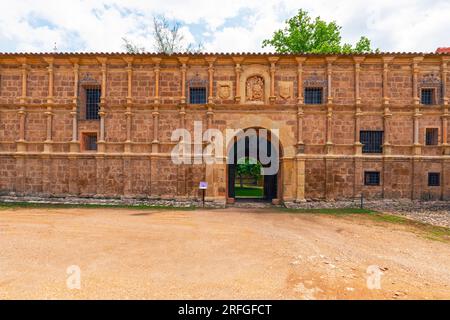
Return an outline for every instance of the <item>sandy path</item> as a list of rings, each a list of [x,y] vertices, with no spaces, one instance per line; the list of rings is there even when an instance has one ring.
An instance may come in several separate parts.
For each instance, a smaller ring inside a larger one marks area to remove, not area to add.
[[[266,210],[234,209],[203,211],[146,211],[115,209],[21,209],[0,211],[0,298],[32,298],[57,299],[61,298],[206,299],[328,299],[393,298],[400,299],[427,298],[450,299],[450,244],[426,239],[409,227],[385,223],[377,223],[361,216],[339,217],[323,215],[278,213]],[[369,290],[366,283],[367,269],[371,264],[383,268],[380,290]],[[66,270],[69,265],[78,265],[81,270],[81,290],[69,290],[66,285],[67,275]]]

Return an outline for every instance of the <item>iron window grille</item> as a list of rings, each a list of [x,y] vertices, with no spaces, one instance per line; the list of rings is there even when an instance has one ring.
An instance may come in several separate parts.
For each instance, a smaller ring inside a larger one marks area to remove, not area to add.
[[[360,141],[363,145],[362,150],[363,153],[381,153],[383,152],[383,148],[382,146],[383,142],[383,138],[384,132],[382,131],[360,131]]]
[[[440,186],[440,173],[430,172],[428,174],[428,186]]]
[[[95,120],[99,119],[99,108],[101,93],[101,89],[99,88],[87,88],[85,89],[86,97],[86,119],[91,120]]]
[[[370,186],[376,186],[380,185],[380,172],[378,172],[366,171],[364,175],[364,184]]]
[[[189,103],[192,104],[206,104],[207,102],[207,94],[206,87],[190,87],[189,90]]]
[[[427,145],[438,145],[438,129],[436,128],[426,128],[425,143]]]
[[[323,102],[323,88],[320,88],[316,87],[314,88],[305,88],[304,91],[304,103],[307,104],[322,104]]]
[[[434,105],[435,103],[435,89],[433,88],[423,88],[425,89],[421,89],[421,104],[426,105]]]
[[[96,151],[97,149],[97,135],[95,134],[91,134],[91,133],[89,134],[85,134],[84,137],[84,144],[85,150],[90,151]]]

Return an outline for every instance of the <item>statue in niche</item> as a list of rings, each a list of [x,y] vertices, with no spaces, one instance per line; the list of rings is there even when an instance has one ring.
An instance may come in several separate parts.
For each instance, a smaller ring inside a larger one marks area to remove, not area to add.
[[[258,76],[252,76],[247,79],[246,86],[246,99],[247,101],[260,102],[264,102],[264,80],[262,77]]]

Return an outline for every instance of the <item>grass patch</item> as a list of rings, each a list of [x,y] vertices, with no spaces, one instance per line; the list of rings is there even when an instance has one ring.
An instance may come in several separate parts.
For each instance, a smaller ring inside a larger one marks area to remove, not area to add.
[[[45,203],[23,202],[0,202],[0,210],[12,209],[29,208],[42,208],[55,209],[59,208],[64,209],[72,208],[93,209],[121,209],[144,210],[183,210],[181,211],[195,210],[195,206],[182,207],[172,206],[148,205],[138,204],[140,205],[104,204],[74,204],[52,203]]]
[[[249,187],[243,186],[245,187],[235,186],[235,196],[237,197],[262,198],[263,196],[263,188],[261,187]]]
[[[330,208],[308,209],[304,209],[282,208],[284,207],[280,208],[279,209],[286,212],[297,213],[305,213],[326,214],[337,215],[358,214],[372,214],[377,212],[369,209],[353,208]]]
[[[298,209],[280,208],[278,209],[285,212],[296,213],[325,214],[340,216],[360,214],[362,216],[377,222],[396,224],[411,227],[415,232],[428,239],[446,242],[450,242],[450,228],[436,226],[426,223],[406,218],[401,216],[383,213],[368,209],[352,208],[334,208],[312,209]]]

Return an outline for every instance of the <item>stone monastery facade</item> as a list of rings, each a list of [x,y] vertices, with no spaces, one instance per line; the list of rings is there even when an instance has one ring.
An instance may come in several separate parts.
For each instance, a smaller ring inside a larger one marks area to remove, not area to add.
[[[280,170],[274,181],[274,201],[287,202],[324,199],[334,200],[358,197],[362,193],[368,198],[450,199],[450,116],[449,109],[450,87],[450,54],[390,53],[357,55],[223,54],[173,54],[74,53],[0,54],[0,194],[7,195],[59,196],[164,199],[187,200],[200,198],[199,181],[207,181],[206,200],[220,203],[233,202],[233,195],[230,191],[230,167],[226,164],[173,164],[170,153],[176,143],[171,140],[172,130],[186,128],[192,132],[194,121],[202,121],[204,129],[251,128],[279,129]]]

